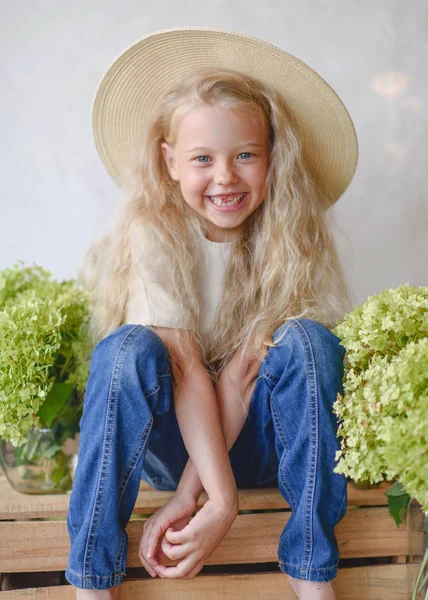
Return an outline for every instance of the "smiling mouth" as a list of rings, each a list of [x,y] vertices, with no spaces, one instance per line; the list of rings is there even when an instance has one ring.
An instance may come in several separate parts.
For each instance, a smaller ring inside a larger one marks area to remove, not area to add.
[[[239,195],[233,195],[218,197],[208,196],[209,200],[213,203],[218,206],[233,206],[238,204],[244,199],[247,194],[247,191]],[[232,200],[228,200],[229,197]]]

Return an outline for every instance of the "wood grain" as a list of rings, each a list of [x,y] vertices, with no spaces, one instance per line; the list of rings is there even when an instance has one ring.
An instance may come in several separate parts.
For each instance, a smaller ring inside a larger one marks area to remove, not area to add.
[[[6,479],[5,475],[0,473],[0,520],[59,517],[65,517],[68,510],[69,494],[53,495],[43,495],[25,494],[15,491]],[[239,510],[290,509],[289,505],[279,492],[278,488],[261,488],[257,489],[239,489]],[[138,495],[132,514],[152,514],[173,495],[175,491],[159,491],[151,487],[146,482],[141,481]],[[388,503],[385,491],[392,484],[388,482],[382,482],[379,487],[367,490],[361,490],[348,483],[348,506],[384,506]],[[203,505],[208,498],[205,492],[200,496],[199,505]]]
[[[258,573],[239,575],[200,575],[188,580],[166,580],[159,579],[125,580],[120,589],[120,600],[171,600],[207,600],[245,599],[250,600],[276,600],[280,598],[286,600],[296,600],[285,574],[275,573]],[[337,577],[331,582],[339,600],[401,600],[411,597],[411,590],[419,565],[407,565],[382,565],[358,567],[339,570]],[[76,590],[72,585],[37,588],[0,592],[0,600],[75,600]]]
[[[343,519],[337,524],[335,531],[341,558],[418,555],[422,554],[423,540],[423,532],[416,529],[408,530],[404,521],[398,529],[385,506],[369,508],[350,508]],[[0,522],[0,572],[53,571],[65,570],[69,551],[69,538],[65,520],[57,520]],[[224,539],[205,564],[231,564],[276,562],[278,541],[281,533],[291,515],[291,511],[281,512],[238,515]],[[138,546],[145,519],[136,518],[130,521],[126,529],[129,539],[127,567],[142,567],[138,555]]]

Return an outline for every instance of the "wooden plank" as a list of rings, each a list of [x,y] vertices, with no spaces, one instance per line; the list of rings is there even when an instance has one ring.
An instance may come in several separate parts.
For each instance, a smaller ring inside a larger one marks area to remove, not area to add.
[[[0,572],[53,571],[65,570],[69,551],[69,538],[65,520],[51,521],[0,522]],[[389,556],[422,554],[423,540],[423,531],[415,531],[410,535],[404,522],[397,528],[386,507],[374,507],[372,508],[350,508],[335,529],[341,558]],[[238,515],[222,542],[209,558],[207,564],[230,564],[272,562],[277,562],[277,547],[280,535],[291,515],[290,511],[282,512]],[[126,528],[129,538],[128,567],[141,567],[138,555],[138,546],[145,519],[132,519]]]
[[[284,573],[276,572],[233,575],[200,575],[188,580],[166,580],[159,579],[125,580],[120,589],[120,600],[168,600],[172,597],[176,600],[225,600],[225,598],[246,598],[246,600],[276,600],[280,598],[286,600],[295,600],[295,596]],[[411,588],[418,569],[418,565],[377,565],[339,569],[337,577],[331,583],[339,600],[400,600],[411,597]],[[37,588],[0,592],[0,600],[75,600],[76,588],[70,585]]]
[[[58,517],[63,517],[67,514],[69,501],[69,494],[54,495],[56,494],[36,495],[17,492],[11,487],[4,474],[0,474],[0,520]],[[278,488],[260,488],[256,489],[239,489],[239,510],[258,510],[291,508],[281,495]],[[133,510],[133,514],[152,514],[173,495],[175,491],[159,491],[152,488],[145,482],[141,481],[138,496]],[[388,503],[384,491],[390,487],[391,482],[383,482],[377,489],[361,490],[348,483],[348,506],[384,506]],[[203,505],[208,498],[205,492],[200,497],[199,506]]]

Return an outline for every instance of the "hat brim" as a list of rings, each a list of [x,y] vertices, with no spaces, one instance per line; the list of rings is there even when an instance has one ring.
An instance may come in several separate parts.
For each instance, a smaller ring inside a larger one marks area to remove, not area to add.
[[[153,32],[130,45],[116,58],[103,75],[96,91],[92,108],[92,126],[96,149],[107,170],[120,187],[124,185],[130,158],[138,142],[142,128],[147,118],[162,97],[174,84],[199,67],[228,68],[247,74],[277,90],[284,99],[299,130],[307,163],[322,191],[332,204],[342,195],[352,180],[358,160],[358,146],[356,133],[351,117],[337,94],[323,78],[305,63],[283,50],[265,41],[245,34],[217,28],[200,26],[168,29]]]

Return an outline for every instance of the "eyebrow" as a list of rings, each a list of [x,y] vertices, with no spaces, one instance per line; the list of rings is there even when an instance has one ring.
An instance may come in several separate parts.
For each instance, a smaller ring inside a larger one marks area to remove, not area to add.
[[[257,147],[263,147],[262,144],[255,142],[244,142],[238,145],[241,146],[239,147],[243,146],[250,147],[248,146]],[[198,151],[210,150],[209,149],[208,147],[194,147],[194,148],[187,150],[186,153],[190,153]]]

